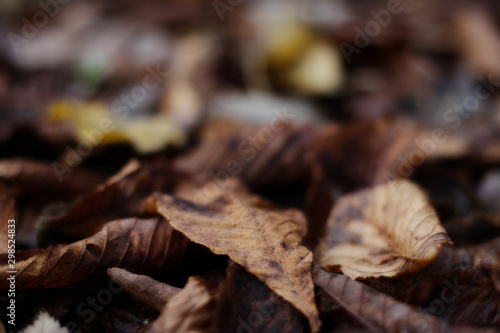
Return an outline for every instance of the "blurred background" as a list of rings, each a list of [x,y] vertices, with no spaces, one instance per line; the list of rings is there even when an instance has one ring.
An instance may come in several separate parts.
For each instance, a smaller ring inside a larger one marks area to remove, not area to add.
[[[395,1],[252,1],[237,0],[145,1],[93,1],[59,0],[21,1],[2,0],[0,4],[1,17],[0,72],[0,118],[2,122],[73,119],[80,109],[95,113],[108,113],[126,123],[138,117],[161,115],[168,119],[169,135],[158,129],[170,144],[181,144],[187,132],[205,117],[225,116],[245,122],[263,122],[272,114],[271,109],[286,107],[303,121],[315,122],[327,119],[347,121],[357,118],[375,119],[392,114],[400,114],[439,126],[453,126],[456,113],[445,114],[455,104],[463,104],[466,96],[476,96],[476,87],[484,81],[500,82],[500,38],[498,22],[500,7],[496,1],[453,1],[407,0]],[[500,120],[495,111],[498,100],[497,87],[489,85],[479,92],[489,96],[477,102],[468,99],[475,111],[460,117],[465,123],[485,117],[497,124]],[[152,149],[164,147],[158,141]]]

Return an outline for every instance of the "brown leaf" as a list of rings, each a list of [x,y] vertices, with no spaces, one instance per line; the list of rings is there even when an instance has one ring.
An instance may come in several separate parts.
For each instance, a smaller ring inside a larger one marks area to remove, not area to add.
[[[289,303],[276,294],[254,276],[248,272],[241,266],[231,261],[228,267],[226,279],[224,283],[220,286],[217,298],[217,309],[216,326],[219,332],[304,332],[305,328],[305,319],[303,315]]]
[[[136,160],[130,161],[116,174],[78,201],[67,212],[45,219],[40,223],[38,236],[40,245],[45,246],[58,243],[76,241],[91,236],[97,232],[108,222],[112,220],[126,218],[134,216],[143,217],[151,216],[145,206],[146,198],[154,191],[170,191],[179,177],[172,172],[169,162],[160,159],[152,162],[147,162],[142,165]]]
[[[340,306],[346,310],[361,323],[373,331],[380,332],[431,332],[435,333],[442,332],[486,332],[486,330],[477,329],[470,327],[451,327],[445,322],[436,317],[423,313],[408,305],[397,301],[389,296],[361,283],[342,275],[339,275],[321,270],[315,278],[314,282],[333,298]]]
[[[8,243],[9,239],[8,234],[9,223],[8,221],[15,218],[15,202],[10,196],[5,186],[0,182],[0,253],[6,253],[8,248]]]
[[[254,188],[273,186],[288,185],[294,182],[307,180],[309,172],[309,157],[310,146],[315,134],[311,126],[292,126],[288,124],[282,123],[267,127],[257,126],[243,128],[231,123],[223,122],[212,122],[205,126],[201,134],[200,145],[191,152],[175,161],[175,165],[179,168],[197,175],[203,175],[206,179],[215,180],[220,184],[224,183],[231,177],[241,177],[245,184]]]
[[[213,325],[213,314],[215,306],[215,299],[214,295],[216,288],[210,288],[206,282],[199,278],[190,277],[185,287],[176,295],[170,299],[159,317],[151,326],[149,333],[204,332],[215,332]]]
[[[300,245],[301,239],[305,232],[305,226],[299,222],[301,214],[297,211],[291,210],[286,211],[257,206],[251,202],[248,195],[237,195],[233,193],[223,193],[214,196],[216,198],[206,205],[200,205],[183,199],[157,194],[157,204],[159,212],[169,220],[173,227],[185,234],[191,240],[207,247],[217,254],[224,254],[247,269],[251,273],[255,275],[270,288],[286,300],[290,302],[307,317],[314,332],[320,328],[320,322],[314,300],[314,293],[310,270],[312,262],[312,253],[306,248]]]
[[[120,268],[108,268],[107,273],[111,280],[117,284],[136,299],[158,311],[161,312],[169,299],[178,293],[181,289],[162,283],[144,275],[137,275]]]
[[[68,199],[68,197],[75,197],[90,190],[102,181],[102,176],[79,169],[74,169],[65,173],[62,179],[51,164],[39,161],[17,158],[0,160],[0,177],[5,183],[11,192],[14,198],[25,196],[33,196],[48,199],[46,198]]]
[[[353,279],[361,279],[369,277],[393,277],[403,273],[416,271],[430,263],[438,254],[438,249],[443,245],[450,245],[451,241],[440,223],[436,213],[428,201],[425,194],[414,184],[406,180],[396,180],[369,190],[360,191],[339,200],[329,217],[326,241],[320,244],[319,252],[321,265],[330,269],[337,269]]]
[[[17,251],[16,256],[16,288],[20,290],[24,289],[70,287],[74,287],[84,282],[90,284],[106,277],[106,269],[110,267],[121,267],[136,273],[149,274],[167,269],[174,269],[181,259],[187,245],[187,239],[175,231],[168,222],[160,218],[143,219],[132,218],[110,222],[98,233],[91,237],[72,244],[51,246],[46,249]],[[0,268],[0,290],[8,289],[7,279],[10,268],[4,263]],[[1,255],[0,262],[6,263],[6,255]]]

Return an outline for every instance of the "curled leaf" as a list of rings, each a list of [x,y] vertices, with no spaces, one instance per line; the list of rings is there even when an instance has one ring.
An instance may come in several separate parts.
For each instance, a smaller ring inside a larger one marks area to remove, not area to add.
[[[111,279],[114,282],[135,298],[158,311],[161,312],[169,299],[178,293],[181,289],[169,285],[155,280],[147,276],[134,274],[120,268],[115,267],[107,270],[108,275]]]
[[[328,226],[326,241],[321,243],[319,251],[321,265],[329,269],[342,271],[346,275],[354,279],[361,279],[369,277],[393,277],[400,274],[416,271],[427,265],[438,255],[439,249],[442,245],[450,245],[451,241],[439,221],[437,214],[428,201],[424,193],[414,184],[406,180],[396,180],[369,190],[363,190],[340,199],[330,215]]]
[[[202,332],[211,332],[215,333],[213,326],[213,314],[215,306],[215,299],[214,294],[216,289],[208,287],[208,284],[199,278],[190,277],[185,287],[176,295],[170,299],[160,316],[151,326],[149,333]]]

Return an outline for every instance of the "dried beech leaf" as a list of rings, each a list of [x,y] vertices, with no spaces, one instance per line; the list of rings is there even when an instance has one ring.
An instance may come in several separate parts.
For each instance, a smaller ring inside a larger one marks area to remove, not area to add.
[[[320,264],[329,269],[337,269],[353,279],[360,279],[370,277],[393,277],[399,274],[416,271],[430,263],[439,254],[439,247],[452,244],[444,229],[440,224],[438,217],[422,190],[412,183],[406,180],[396,180],[369,190],[364,190],[342,198],[338,202],[330,215],[326,241],[320,244]]]
[[[207,247],[217,254],[225,254],[255,275],[271,289],[286,300],[290,302],[308,318],[313,331],[317,331],[321,325],[314,300],[314,291],[310,272],[312,261],[312,254],[306,247],[299,245],[306,228],[298,220],[298,212],[294,210],[283,211],[252,205],[248,195],[237,196],[234,192],[217,195],[209,204],[201,205],[182,199],[160,194],[157,195],[157,204],[159,212],[169,220],[173,227],[185,234],[191,240]]]
[[[132,272],[148,274],[169,269],[174,269],[181,259],[187,245],[187,239],[174,230],[166,220],[160,218],[142,219],[132,218],[110,222],[98,233],[91,237],[68,245],[61,245],[51,246],[46,249],[36,250],[16,251],[16,269],[18,273],[16,279],[16,289],[24,289],[70,287],[75,287],[82,283],[88,284],[105,278],[107,268],[114,267],[122,267]],[[0,290],[8,290],[8,275],[9,267],[5,264],[0,267]],[[7,263],[6,255],[1,255],[0,262]]]
[[[488,332],[485,330],[477,329],[470,327],[450,327],[448,323],[436,317],[424,313],[404,303],[399,302],[389,296],[359,282],[351,279],[345,276],[320,270],[314,280],[316,284],[320,287],[342,307],[355,318],[372,331],[379,332],[430,332],[434,333],[449,332]]]
[[[169,285],[155,280],[147,276],[134,274],[120,268],[109,268],[107,271],[108,275],[111,279],[114,282],[135,298],[147,305],[160,312],[162,311],[165,305],[170,298],[178,293],[181,289]]]
[[[128,163],[115,175],[76,202],[69,210],[61,214],[47,218],[40,223],[38,237],[40,245],[45,246],[59,243],[76,241],[91,236],[102,229],[103,225],[110,221],[134,216],[139,217],[150,217],[151,213],[146,212],[145,202],[147,197],[154,191],[170,191],[179,177],[175,176],[168,162],[161,159],[141,165],[137,160],[132,160]]]
[[[10,239],[8,236],[8,221],[15,218],[15,204],[14,200],[10,196],[8,192],[6,187],[0,182],[0,253],[6,253],[8,248],[8,240]]]
[[[216,289],[212,290],[201,278],[190,277],[187,284],[178,294],[171,298],[158,318],[151,326],[149,333],[201,332],[216,332],[213,326],[213,313],[216,304],[214,294]]]

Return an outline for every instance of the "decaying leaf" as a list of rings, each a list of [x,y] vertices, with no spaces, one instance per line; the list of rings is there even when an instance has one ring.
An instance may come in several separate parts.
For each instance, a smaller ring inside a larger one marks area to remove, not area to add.
[[[450,245],[451,241],[440,223],[436,213],[419,187],[406,180],[397,180],[381,185],[372,189],[364,190],[342,198],[338,201],[329,218],[326,240],[319,245],[320,265],[332,270],[340,270],[346,275],[354,279],[361,279],[369,277],[393,277],[403,273],[414,272],[427,265],[438,255],[439,249],[442,245]]]
[[[314,292],[310,272],[312,261],[312,253],[306,248],[300,245],[301,239],[305,232],[305,225],[299,221],[301,214],[294,210],[285,211],[266,207],[260,207],[251,201],[248,195],[240,195],[233,193],[225,193],[220,189],[218,194],[213,193],[213,199],[210,203],[203,205],[182,199],[161,194],[157,194],[157,206],[160,213],[165,216],[172,226],[183,233],[191,240],[207,247],[217,254],[225,254],[255,275],[271,289],[286,300],[290,302],[308,318],[312,330],[317,331],[320,326],[320,322],[314,300]]]
[[[345,276],[320,270],[314,280],[317,285],[319,286],[339,304],[343,308],[361,323],[372,331],[377,332],[431,332],[435,333],[448,332],[493,332],[494,330],[487,331],[470,327],[452,327],[446,322],[438,318],[422,312],[406,304],[397,301],[389,296],[359,282],[351,279]]]
[[[5,186],[0,182],[0,253],[6,253],[9,245],[8,228],[9,223],[8,221],[15,218],[15,202],[10,196]],[[12,230],[15,231],[15,229]],[[14,240],[14,238],[11,239]]]
[[[160,312],[162,311],[165,305],[170,298],[178,293],[181,289],[157,281],[147,276],[134,274],[117,267],[106,270],[110,279],[138,300]]]
[[[153,273],[167,269],[174,269],[182,258],[187,245],[187,239],[174,230],[166,220],[159,218],[143,219],[132,218],[110,222],[98,233],[91,237],[68,245],[59,245],[37,250],[19,250],[16,254],[16,288],[20,290],[38,288],[42,289],[64,287],[74,287],[83,282],[88,283],[102,280],[106,275],[106,269],[112,267],[121,267],[136,273]],[[6,254],[2,254],[0,258],[0,276],[2,280],[0,284],[0,290],[7,290],[9,286],[6,278],[10,276],[7,272],[11,270],[7,265]]]
[[[210,288],[206,282],[199,278],[190,277],[185,287],[176,295],[170,299],[158,319],[153,323],[148,331],[150,333],[201,332],[216,332],[213,327],[213,316],[215,304],[215,299],[214,295],[216,288]]]

